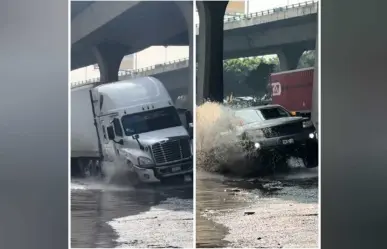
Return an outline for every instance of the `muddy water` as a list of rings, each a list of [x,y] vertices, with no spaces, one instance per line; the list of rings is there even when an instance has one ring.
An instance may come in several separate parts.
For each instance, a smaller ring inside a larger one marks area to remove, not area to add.
[[[228,242],[223,239],[228,232],[228,228],[216,223],[205,217],[206,213],[210,212],[221,212],[228,209],[240,207],[243,207],[244,203],[234,197],[238,192],[232,192],[229,185],[222,183],[227,179],[224,177],[219,175],[202,172],[197,172],[196,179],[196,247],[207,248],[227,247]]]
[[[265,205],[285,205],[289,200],[299,203],[318,203],[318,169],[308,169],[297,167],[299,168],[292,168],[290,172],[283,174],[252,180],[232,178],[201,172],[197,172],[196,197],[197,218],[196,223],[196,245],[203,248],[214,247],[240,247],[233,242],[227,241],[227,237],[239,239],[236,235],[228,236],[235,231],[230,231],[234,226],[232,222],[229,224],[223,222],[224,226],[214,221],[213,217],[228,217],[231,210],[239,210],[242,219],[244,208],[248,208],[252,203],[260,203],[261,197]],[[279,183],[281,183],[282,190],[278,192],[263,188],[262,184]],[[312,233],[316,235],[318,227],[311,225]],[[311,240],[316,239],[311,235]],[[244,234],[241,234],[240,238],[241,240]],[[289,215],[285,213],[280,215]]]
[[[109,224],[112,220],[123,217],[140,217],[141,214],[152,213],[152,209],[164,201],[171,198],[179,200],[192,200],[193,194],[192,184],[176,186],[167,186],[137,189],[126,186],[117,186],[108,184],[91,182],[78,182],[72,182],[71,197],[71,244],[72,248],[109,248],[122,246],[122,243],[118,243],[119,236],[115,230]],[[169,214],[173,216],[173,213],[181,209],[178,202],[176,205],[173,204],[163,208],[163,214]],[[129,236],[128,241],[134,245],[127,244],[126,246],[136,247],[136,244],[147,243]],[[192,207],[183,207],[188,212],[193,212]],[[152,226],[143,233],[152,233]],[[188,239],[192,242],[192,237]]]

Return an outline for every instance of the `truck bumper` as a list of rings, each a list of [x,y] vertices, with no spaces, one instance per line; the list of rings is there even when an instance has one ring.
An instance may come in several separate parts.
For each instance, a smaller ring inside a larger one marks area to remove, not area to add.
[[[193,161],[194,160],[191,159],[184,161],[170,164],[161,166],[156,166],[152,168],[141,168],[134,164],[134,170],[138,177],[141,182],[148,183],[155,183],[160,182],[165,179],[178,176],[192,175],[193,171]]]
[[[297,154],[300,148],[311,147],[319,146],[318,145],[317,135],[314,129],[306,129],[305,132],[286,136],[270,138],[266,138],[262,140],[255,141],[251,141],[251,145],[248,145],[249,151],[253,150],[253,152],[259,154],[263,151],[276,151],[281,152],[284,154]]]

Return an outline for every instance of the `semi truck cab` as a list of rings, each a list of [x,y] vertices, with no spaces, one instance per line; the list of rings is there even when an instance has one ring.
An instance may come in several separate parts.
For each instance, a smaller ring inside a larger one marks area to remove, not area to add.
[[[99,135],[101,150],[104,160],[114,161],[116,163],[123,163],[127,168],[129,173],[141,182],[159,182],[174,176],[181,176],[188,179],[192,179],[193,163],[192,143],[187,128],[183,124],[179,115],[166,89],[160,81],[152,77],[137,78],[131,81],[102,85],[91,90],[91,95],[96,123],[96,128]],[[192,125],[187,121],[187,125]]]

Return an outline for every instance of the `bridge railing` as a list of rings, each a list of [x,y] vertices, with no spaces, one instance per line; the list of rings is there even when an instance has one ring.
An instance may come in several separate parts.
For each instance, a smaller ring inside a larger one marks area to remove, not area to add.
[[[237,21],[248,20],[252,18],[257,17],[269,15],[276,13],[285,11],[291,9],[310,6],[314,6],[319,3],[318,2],[317,0],[310,0],[312,1],[308,1],[295,4],[289,5],[283,7],[279,7],[266,10],[247,14],[239,15],[238,15],[231,17],[224,18],[224,23],[236,22]],[[196,28],[198,28],[200,24],[196,24]],[[307,14],[303,12],[299,13],[304,15]]]
[[[120,70],[118,74],[118,77],[122,79],[123,78],[128,79],[147,76],[160,73],[171,71],[187,67],[189,62],[189,58],[181,58],[183,59],[179,59],[170,61],[160,64],[158,64],[142,68],[140,68],[136,70]],[[71,83],[71,88],[76,87],[92,84],[100,82],[100,77],[95,78],[82,81],[72,82]]]
[[[158,64],[142,68],[135,70],[125,70],[119,72],[119,77],[127,79],[139,77],[146,76],[154,74],[166,72],[182,68],[188,66],[188,58],[184,58],[167,62],[162,64]],[[252,13],[230,17],[224,19],[224,23],[228,23],[251,19],[257,17],[270,15],[275,13],[287,11],[287,10],[297,8],[311,6],[315,6],[318,4],[318,0],[313,0],[296,4],[288,5],[283,7],[273,8],[268,10]],[[96,78],[83,81],[75,82],[71,82],[71,87],[77,87],[85,85],[92,84],[99,82],[101,78]],[[299,14],[301,15],[310,14],[303,11]],[[200,24],[196,24],[197,29]]]

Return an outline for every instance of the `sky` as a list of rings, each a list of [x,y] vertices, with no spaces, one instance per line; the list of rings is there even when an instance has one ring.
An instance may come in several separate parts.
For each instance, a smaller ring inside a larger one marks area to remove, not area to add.
[[[283,6],[289,5],[306,2],[308,0],[250,0],[249,3],[249,11],[250,13],[255,12],[257,12],[271,9],[281,7],[285,7]]]
[[[307,2],[307,0],[249,0],[248,9],[250,10],[247,12],[251,13],[263,11],[271,9],[299,3]],[[199,20],[198,19],[197,11],[195,17],[194,23],[197,24]]]

